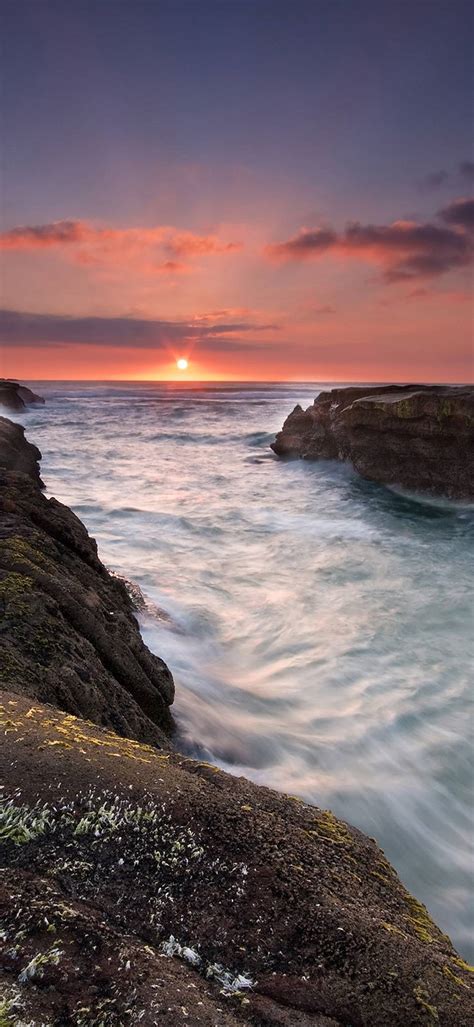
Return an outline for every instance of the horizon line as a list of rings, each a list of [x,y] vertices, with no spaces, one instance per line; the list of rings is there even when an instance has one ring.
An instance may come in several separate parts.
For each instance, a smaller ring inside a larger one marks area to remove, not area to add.
[[[171,384],[190,385],[243,384],[307,384],[376,385],[444,385],[463,386],[474,385],[474,379],[465,381],[414,379],[372,379],[366,378],[360,379],[338,378],[282,378],[277,379],[237,378],[207,379],[171,378],[166,379],[154,378],[84,378],[80,377],[70,378],[41,378],[20,376],[14,377],[9,376],[0,380],[14,382],[24,380],[38,382],[81,382],[100,383],[155,384],[167,385]]]

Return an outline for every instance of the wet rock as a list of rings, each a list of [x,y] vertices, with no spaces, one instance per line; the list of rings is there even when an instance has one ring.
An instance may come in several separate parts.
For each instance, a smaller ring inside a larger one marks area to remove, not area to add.
[[[474,387],[406,385],[400,386],[337,389],[321,393],[306,411],[298,405],[287,418],[271,447],[278,456],[298,457],[309,460],[334,459],[349,461],[362,476],[370,480],[456,499],[474,499]]]
[[[41,453],[37,447],[25,439],[25,431],[22,426],[14,423],[4,417],[0,416],[0,468],[6,471],[15,471],[26,475],[36,484],[42,486],[40,475],[39,462],[41,458]]]

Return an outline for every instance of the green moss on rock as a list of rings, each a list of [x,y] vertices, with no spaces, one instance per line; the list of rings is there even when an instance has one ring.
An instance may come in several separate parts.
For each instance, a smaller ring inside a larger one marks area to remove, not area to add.
[[[31,569],[34,570],[39,567],[50,572],[54,572],[54,565],[46,556],[29,541],[23,537],[19,536],[12,536],[0,541],[0,558],[6,557],[8,564],[18,562],[24,565],[28,564]]]
[[[322,811],[318,817],[316,823],[317,829],[316,833],[334,844],[343,845],[348,845],[351,841],[351,835],[343,823],[337,819],[331,811]]]
[[[466,962],[460,958],[454,957],[452,960],[457,966],[469,973],[474,973],[474,967]]]
[[[415,999],[417,1003],[426,1014],[429,1023],[439,1023],[439,1017],[437,1008],[429,1002],[429,995],[423,987],[417,986],[414,990]]]
[[[12,571],[0,580],[0,610],[3,607],[4,614],[9,617],[24,615],[28,610],[30,605],[28,597],[34,586],[33,580],[28,576]]]
[[[430,945],[434,941],[435,937],[439,938],[443,936],[434,923],[425,906],[407,892],[406,897],[406,901],[409,911],[407,918],[408,923],[412,926],[415,932],[420,939]],[[446,942],[450,945],[450,940],[446,937]]]

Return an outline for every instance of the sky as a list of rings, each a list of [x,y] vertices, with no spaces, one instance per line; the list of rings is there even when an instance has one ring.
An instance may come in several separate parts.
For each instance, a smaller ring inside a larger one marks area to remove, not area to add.
[[[472,269],[474,226],[473,80],[473,5],[456,0],[67,0],[2,0],[2,107],[0,375],[30,379],[229,379],[343,381],[471,381],[473,369]],[[176,367],[179,358],[189,361],[185,371]]]

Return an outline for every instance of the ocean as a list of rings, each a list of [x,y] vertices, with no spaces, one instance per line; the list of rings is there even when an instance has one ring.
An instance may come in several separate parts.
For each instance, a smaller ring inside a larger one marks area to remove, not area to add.
[[[73,508],[97,541],[105,565],[139,585],[149,604],[140,621],[147,645],[166,660],[176,680],[175,713],[182,747],[229,770],[327,808],[377,839],[408,888],[423,902],[466,959],[472,958],[472,821],[470,815],[473,746],[470,695],[473,665],[472,539],[474,534],[474,508],[411,496],[363,481],[349,467],[334,463],[281,462],[269,449],[270,442],[297,401],[306,407],[327,383],[245,383],[29,382],[48,402],[18,418],[43,452],[42,473],[49,493]]]

